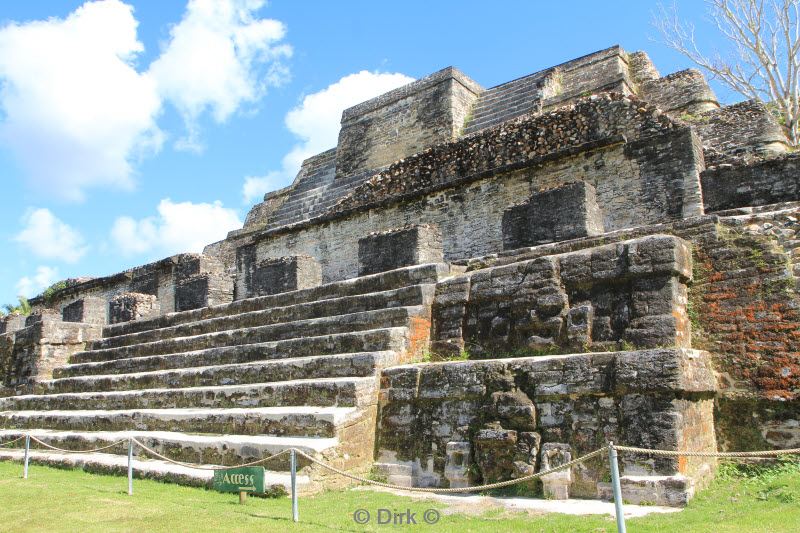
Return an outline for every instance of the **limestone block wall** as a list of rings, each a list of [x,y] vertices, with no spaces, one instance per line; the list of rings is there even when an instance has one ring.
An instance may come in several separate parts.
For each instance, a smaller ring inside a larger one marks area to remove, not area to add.
[[[670,449],[687,446],[695,450],[716,450],[713,429],[713,396],[715,384],[707,353],[683,349],[657,349],[645,351],[533,357],[402,366],[385,370],[382,374],[378,439],[378,461],[407,466],[414,484],[420,486],[450,486],[453,479],[450,451],[459,443],[465,472],[472,484],[520,475],[541,469],[541,450],[549,444],[566,446],[576,458],[612,440],[638,446]],[[626,454],[621,464],[622,476],[670,476],[653,483],[665,485],[651,501],[677,505],[690,497],[694,480],[701,481],[709,474],[712,464],[696,459],[644,458]],[[569,495],[595,498],[608,474],[606,460],[596,460],[573,469]],[[493,447],[495,461],[516,459],[519,464],[485,464],[480,451],[486,428],[506,437]],[[625,498],[635,502],[644,498],[630,478],[624,483]],[[514,447],[524,437],[529,443],[524,458],[509,454],[504,446]]]
[[[65,308],[80,300],[96,298],[110,303],[116,296],[127,293],[135,293],[155,296],[158,301],[159,312],[164,314],[196,306],[211,305],[233,301],[233,280],[222,261],[214,257],[201,254],[180,254],[156,262],[141,266],[110,276],[91,279],[71,285],[57,292],[46,301],[41,298],[30,299],[34,309],[54,309],[63,315]],[[104,321],[108,322],[107,314]]]
[[[360,185],[334,207],[326,219],[355,210],[385,206],[395,202],[410,200],[415,196],[491,175],[520,168],[536,167],[580,153],[585,156],[598,148],[616,144],[625,145],[628,157],[641,157],[641,163],[649,166],[645,172],[635,174],[635,170],[615,169],[622,179],[633,177],[653,180],[647,191],[641,191],[636,199],[628,202],[627,208],[638,206],[650,212],[648,222],[654,218],[689,216],[702,213],[697,174],[703,167],[702,152],[698,140],[655,108],[632,97],[611,94],[587,97],[572,106],[539,116],[509,122],[453,142],[443,144],[397,162]],[[582,174],[594,173],[588,165],[582,165]],[[603,173],[603,163],[597,163],[594,170]],[[582,179],[593,184],[599,193],[601,187],[590,179]],[[610,224],[606,229],[616,229],[620,224]],[[624,183],[613,183],[618,187],[624,188]]]
[[[466,350],[473,357],[491,357],[499,354],[564,353],[617,349],[622,345],[637,347],[675,346],[688,348],[691,344],[691,327],[686,313],[687,285],[692,276],[691,249],[685,241],[671,236],[655,236],[596,247],[583,251],[543,257],[468,273],[448,279],[438,285],[432,313],[433,329],[432,350],[446,353]]]
[[[629,75],[633,83],[637,87],[644,82],[657,79],[661,77],[660,73],[646,52],[638,51],[627,54]]]
[[[87,297],[75,301],[68,305],[64,306],[62,313],[62,320],[65,322],[82,322],[102,325],[107,323],[108,308],[108,304],[104,299],[95,297]]]
[[[236,300],[240,299],[311,288],[321,284],[321,272],[318,262],[312,257],[305,255],[288,256],[256,260],[255,249],[251,246],[238,249],[237,259]]]
[[[527,200],[504,211],[503,218],[503,230],[504,250],[601,234],[604,230],[602,212],[597,203],[596,192],[592,185],[582,181],[576,181],[565,185],[535,193]]]
[[[483,89],[454,67],[449,67],[427,77],[345,110],[343,114],[336,156],[336,177],[343,177],[384,166],[433,145],[453,139],[460,132],[470,108]]]
[[[777,158],[764,160],[748,164],[724,165],[705,170],[701,175],[705,208],[709,212],[748,206],[761,206],[781,202],[800,201],[800,155],[790,154]]]
[[[696,114],[682,114],[680,118],[692,124],[702,139],[706,164],[708,167],[731,163],[739,164],[763,157],[773,157],[787,152],[788,148],[787,140],[775,117],[765,105],[751,100]]]
[[[695,69],[682,70],[660,78],[644,81],[639,86],[639,94],[642,98],[655,105],[665,112],[671,113],[677,116],[683,113],[695,114],[717,109],[719,105],[716,97],[701,72]]]
[[[25,316],[15,313],[1,317],[0,318],[0,334],[5,333],[10,333],[19,329],[25,327]]]
[[[115,295],[108,304],[108,321],[110,325],[155,317],[160,314],[159,300],[154,296],[142,293],[129,292]]]
[[[503,249],[502,219],[504,210],[537,191],[580,180],[594,186],[598,205],[604,207],[603,222],[606,231],[682,218],[702,212],[699,179],[703,159],[699,139],[688,127],[680,128],[657,111],[634,99],[609,95],[584,99],[576,107],[506,124],[412,156],[393,165],[351,192],[329,215],[292,227],[267,232],[251,237],[257,260],[288,255],[310,255],[320,262],[323,282],[358,276],[358,240],[375,231],[385,231],[411,224],[432,224],[441,231],[445,261],[453,261],[497,252]]]
[[[26,327],[0,336],[0,387],[13,388],[24,387],[35,381],[52,378],[52,372],[54,368],[64,365],[72,354],[84,349],[86,342],[101,337],[101,326],[96,324],[62,322],[55,313],[47,312],[28,317]]]
[[[780,204],[776,206],[741,209],[742,213],[697,217],[671,223],[619,231],[601,236],[503,252],[460,262],[458,266],[477,272],[490,268],[558,254],[569,254],[608,242],[635,238],[658,232],[675,235],[691,243],[693,252],[693,280],[689,286],[687,312],[692,328],[692,347],[709,351],[720,384],[715,402],[717,438],[722,449],[733,450],[800,447],[800,409],[797,401],[800,357],[799,332],[800,242],[798,238],[800,213],[796,204]]]
[[[265,226],[272,214],[280,208],[287,199],[291,191],[291,187],[285,187],[265,194],[263,201],[256,204],[252,207],[246,216],[244,224],[244,228],[256,228]]]
[[[374,232],[359,240],[359,246],[358,255],[360,276],[373,274],[419,264],[442,262],[442,245],[440,232],[435,226],[427,225],[413,225],[384,232]]]
[[[554,67],[558,72],[558,82],[556,90],[547,91],[543,94],[542,109],[548,111],[574,102],[588,94],[603,92],[614,92],[625,95],[634,94],[634,87],[629,74],[628,57],[624,50],[617,45],[609,48],[575,59]]]
[[[693,345],[714,351],[720,387],[717,421],[721,444],[730,449],[757,449],[771,446],[785,448],[800,445],[800,411],[797,400],[800,389],[800,300],[797,290],[798,278],[795,265],[800,249],[795,238],[800,211],[796,208],[787,211],[721,218],[716,232],[698,236],[695,257],[695,283],[690,293],[691,313],[696,324]],[[741,417],[747,412],[746,421]]]

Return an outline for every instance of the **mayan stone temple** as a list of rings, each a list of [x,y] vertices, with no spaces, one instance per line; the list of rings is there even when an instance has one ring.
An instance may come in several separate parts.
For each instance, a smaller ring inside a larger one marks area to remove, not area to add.
[[[200,465],[238,465],[293,446],[349,472],[375,475],[404,486],[459,487],[522,477],[600,448],[608,442],[656,449],[704,451],[800,447],[800,233],[800,156],[791,150],[779,124],[766,106],[750,101],[722,107],[702,75],[693,69],[662,76],[644,52],[629,53],[616,46],[486,89],[452,66],[344,111],[337,146],[306,160],[292,185],[271,193],[251,209],[243,227],[198,254],[181,254],[103,278],[75,280],[52,296],[33,299],[33,314],[0,321],[0,435],[5,440],[27,432],[54,446],[77,450],[102,447],[133,435],[150,448],[177,460]],[[717,464],[710,458],[641,456],[620,454],[623,497],[630,502],[682,505],[713,478]],[[555,498],[610,498],[609,463],[599,459],[547,476],[531,490]],[[36,450],[33,462],[79,466],[94,471],[123,471],[128,448],[121,445],[99,452],[74,455]],[[208,485],[211,473],[142,457],[140,475],[188,484]],[[309,462],[301,462],[301,487],[307,492],[347,482]],[[288,459],[269,466],[270,483],[287,483]],[[0,458],[20,460],[20,450],[4,450]]]

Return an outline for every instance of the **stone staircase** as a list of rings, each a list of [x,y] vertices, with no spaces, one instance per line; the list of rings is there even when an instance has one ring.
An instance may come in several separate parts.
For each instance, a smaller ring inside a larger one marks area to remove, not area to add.
[[[408,361],[421,349],[430,327],[430,307],[436,283],[448,267],[430,263],[290,292],[104,327],[103,335],[54,371],[54,379],[37,383],[32,394],[0,397],[0,441],[12,440],[26,431],[55,447],[78,450],[99,448],[132,437],[174,460],[203,465],[237,465],[294,447],[341,468],[358,471],[367,470],[373,459],[379,370]],[[78,462],[99,471],[117,471],[125,466],[125,443],[100,453],[73,455],[41,451],[33,452],[33,461],[66,464]],[[148,459],[136,462],[138,475],[204,485],[212,474]],[[270,483],[287,484],[288,455],[268,466]],[[301,462],[305,470],[301,480],[306,490],[316,489],[323,473]],[[21,451],[3,450],[0,458],[19,458]]]
[[[464,128],[464,134],[470,134],[526,114],[541,110],[542,83],[548,72],[526,76],[489,89],[482,93],[474,107],[471,118]]]
[[[353,175],[336,179],[336,150],[330,150],[317,156],[306,162],[297,181],[285,203],[279,207],[270,219],[266,229],[272,229],[310,219],[322,214],[335,204],[346,194],[356,187],[375,171]]]

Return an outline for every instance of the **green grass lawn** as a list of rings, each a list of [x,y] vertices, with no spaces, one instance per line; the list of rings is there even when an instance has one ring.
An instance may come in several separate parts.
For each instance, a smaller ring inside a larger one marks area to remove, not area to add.
[[[334,491],[300,499],[300,524],[291,523],[290,499],[286,498],[268,499],[250,498],[245,506],[238,505],[238,496],[135,479],[135,496],[128,497],[126,478],[96,475],[32,465],[29,480],[21,480],[21,464],[2,462],[0,466],[0,531],[137,531],[237,531],[299,531],[373,531],[392,530],[474,532],[611,532],[616,530],[612,518],[597,516],[535,515],[519,512],[493,510],[477,516],[447,513],[447,505],[425,500],[414,500],[385,493],[360,490]],[[785,462],[768,468],[738,469],[726,466],[711,487],[703,492],[682,512],[628,520],[629,532],[800,532],[800,462]],[[426,509],[434,508],[442,513],[437,525],[396,526],[358,525],[353,520],[353,512],[359,508],[373,511],[379,508],[416,511],[418,522]]]

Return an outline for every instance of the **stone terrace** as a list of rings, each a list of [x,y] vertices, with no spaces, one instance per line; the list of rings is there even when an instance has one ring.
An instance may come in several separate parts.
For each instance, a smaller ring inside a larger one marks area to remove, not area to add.
[[[381,369],[406,361],[420,348],[417,338],[429,323],[428,311],[437,279],[447,270],[442,264],[416,266],[332,284],[104,327],[103,337],[87,343],[87,350],[71,354],[70,363],[54,369],[52,378],[37,381],[30,393],[0,398],[0,439],[13,438],[24,429],[51,445],[72,449],[98,448],[133,435],[161,453],[181,461],[224,465],[245,463],[294,446],[342,468],[364,470],[370,466],[373,448],[368,436],[375,431],[377,376]],[[154,476],[173,476],[158,463],[142,467]],[[110,468],[117,464],[98,455],[89,461]],[[197,471],[194,482],[204,484],[208,480]],[[269,466],[274,469],[288,469],[287,461]],[[127,453],[122,445],[114,453]]]

